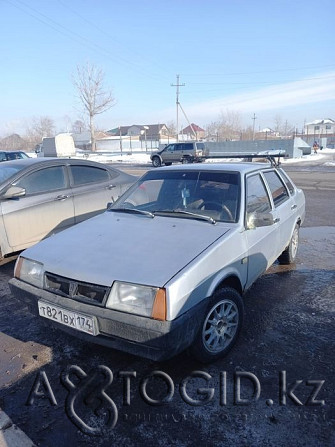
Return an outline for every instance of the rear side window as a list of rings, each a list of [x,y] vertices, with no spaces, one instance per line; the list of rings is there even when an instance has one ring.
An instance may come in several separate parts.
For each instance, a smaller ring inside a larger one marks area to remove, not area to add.
[[[58,166],[38,170],[23,177],[16,183],[16,185],[25,189],[27,195],[49,192],[66,188],[67,186],[66,178],[63,166]]]
[[[291,194],[294,194],[294,187],[292,183],[284,171],[280,171],[282,177],[285,183],[287,188]]]
[[[76,186],[87,184],[94,183],[104,182],[109,180],[109,176],[108,171],[104,169],[91,166],[81,166],[72,166],[70,167],[72,175],[73,181],[73,185]]]
[[[247,215],[256,212],[263,213],[271,211],[271,203],[264,184],[259,174],[248,177],[246,187],[247,191],[246,204],[246,209]]]
[[[277,207],[278,206],[289,198],[289,195],[284,184],[278,175],[275,171],[267,171],[269,172],[264,172],[263,174],[267,182],[271,192],[273,199],[275,207]]]
[[[184,145],[183,150],[187,150],[192,151],[193,149],[193,143],[185,143],[184,142],[183,147]]]

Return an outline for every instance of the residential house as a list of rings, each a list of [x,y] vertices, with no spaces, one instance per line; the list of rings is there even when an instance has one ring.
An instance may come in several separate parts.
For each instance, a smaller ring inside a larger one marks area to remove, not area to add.
[[[200,140],[204,138],[205,136],[205,130],[203,129],[199,126],[193,123],[190,124],[190,125],[185,128],[181,130],[180,134],[186,137],[186,139],[193,139]]]
[[[137,137],[141,140],[147,139],[148,140],[152,140],[156,141],[169,136],[169,130],[165,124],[145,124],[143,125],[119,126],[119,127],[109,130],[105,132],[111,136],[115,136],[127,137],[125,136],[133,137]]]
[[[304,134],[308,136],[313,136],[318,137],[322,136],[327,137],[327,135],[334,135],[335,133],[335,122],[333,119],[327,118],[329,119],[316,120],[312,122],[308,123],[305,124],[304,129]]]

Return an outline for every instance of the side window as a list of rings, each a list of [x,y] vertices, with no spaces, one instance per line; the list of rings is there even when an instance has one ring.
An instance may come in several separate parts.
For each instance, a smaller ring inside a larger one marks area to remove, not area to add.
[[[100,168],[92,166],[81,166],[70,166],[71,171],[73,180],[73,185],[76,186],[92,183],[104,182],[109,180],[109,175],[107,170]]]
[[[21,187],[25,189],[27,195],[40,193],[44,193],[62,189],[66,188],[67,186],[66,178],[63,166],[57,166],[38,170],[21,178],[15,185]]]
[[[175,145],[173,144],[171,144],[167,146],[164,150],[165,151],[174,151],[175,149]]]
[[[247,215],[254,212],[271,212],[271,203],[264,184],[259,174],[247,177],[246,192],[246,211]]]
[[[191,151],[193,150],[193,143],[185,143],[184,146],[184,150]]]
[[[11,152],[13,153],[7,153],[7,160],[23,159],[21,158],[23,158],[20,153],[16,152]]]
[[[288,193],[284,184],[278,175],[275,171],[269,171],[263,173],[266,180],[269,186],[273,199],[275,207],[279,206],[282,203],[288,199],[289,197]]]
[[[284,171],[280,171],[282,177],[285,183],[287,188],[291,194],[294,194],[295,190],[294,191],[294,187],[290,180]]]
[[[0,152],[0,161],[6,161],[7,160],[5,152]]]
[[[184,148],[184,144],[175,144],[175,150],[178,151],[182,151]]]

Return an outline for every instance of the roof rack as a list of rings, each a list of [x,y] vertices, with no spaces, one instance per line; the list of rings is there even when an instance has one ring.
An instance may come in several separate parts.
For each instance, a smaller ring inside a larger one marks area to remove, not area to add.
[[[271,163],[271,166],[275,167],[279,167],[281,163],[280,162],[280,158],[288,158],[288,156],[285,151],[270,151],[272,150],[261,153],[250,153],[248,154],[244,153],[240,153],[228,154],[226,153],[222,155],[209,155],[208,158],[234,158],[243,159],[243,161],[252,161],[253,158],[266,159]]]

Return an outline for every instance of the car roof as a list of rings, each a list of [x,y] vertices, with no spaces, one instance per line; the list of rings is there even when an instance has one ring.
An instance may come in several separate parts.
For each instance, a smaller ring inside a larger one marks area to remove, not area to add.
[[[52,163],[52,164],[56,163],[63,164],[78,164],[95,166],[99,167],[103,166],[108,169],[118,170],[114,168],[112,168],[108,165],[93,161],[87,160],[78,159],[70,158],[45,157],[38,157],[36,158],[31,158],[21,159],[6,161],[6,167],[14,166],[15,168],[19,167],[22,169],[28,168],[35,165],[40,165]],[[2,166],[0,163],[0,168]]]
[[[184,170],[193,171],[223,171],[240,172],[244,174],[265,169],[271,168],[271,164],[267,162],[268,163],[246,162],[224,162],[222,163],[213,163],[191,164],[185,165],[185,164],[173,166],[174,167],[163,167],[155,169],[157,170],[169,170],[186,171]]]

